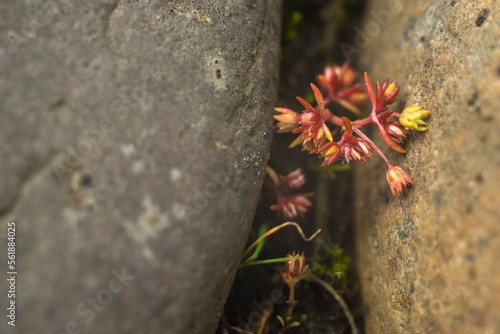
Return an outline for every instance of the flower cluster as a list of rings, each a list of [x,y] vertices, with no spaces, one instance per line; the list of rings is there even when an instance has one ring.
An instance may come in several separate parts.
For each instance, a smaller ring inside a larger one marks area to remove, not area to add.
[[[361,113],[358,107],[365,106],[366,95],[360,85],[361,84],[353,84],[358,74],[350,68],[347,62],[341,67],[337,66],[332,66],[326,67],[323,75],[316,76],[316,79],[319,85],[327,91],[327,98],[328,100],[337,102],[352,112],[359,115]]]
[[[275,108],[278,113],[274,117],[278,122],[276,126],[278,132],[292,132],[300,135],[289,147],[301,144],[303,149],[312,154],[317,154],[324,159],[322,166],[330,165],[339,160],[346,163],[362,161],[366,163],[366,158],[372,156],[372,150],[376,151],[388,165],[387,179],[393,195],[398,191],[406,191],[406,186],[412,182],[410,178],[400,167],[392,165],[382,151],[361,131],[362,127],[372,123],[376,125],[385,143],[394,150],[401,153],[406,153],[405,149],[400,146],[410,130],[423,131],[427,130],[426,124],[421,118],[430,113],[418,106],[407,107],[400,115],[388,107],[397,99],[400,90],[395,81],[391,82],[388,77],[381,83],[377,80],[374,89],[368,74],[364,73],[364,91],[360,84],[353,83],[358,74],[345,63],[342,67],[332,66],[326,68],[324,73],[316,77],[317,82],[326,92],[326,98],[315,85],[310,84],[317,104],[313,106],[301,97],[296,97],[305,110],[297,112],[287,108]],[[327,107],[330,103],[337,103],[359,116],[361,114],[359,107],[363,106],[368,98],[371,104],[371,112],[367,117],[352,121],[345,117],[339,117],[333,114]],[[332,134],[336,134],[339,129],[343,132],[338,141],[334,141]],[[337,127],[337,131],[330,130],[329,124]]]
[[[277,195],[278,203],[271,206],[272,210],[278,211],[278,214],[283,216],[288,219],[294,218],[298,215],[303,216],[313,204],[307,199],[313,195],[313,193],[289,194],[290,190],[295,190],[303,186],[306,181],[305,176],[300,168],[293,171],[286,176],[279,175],[271,168],[267,166],[267,172],[273,183],[273,189]]]

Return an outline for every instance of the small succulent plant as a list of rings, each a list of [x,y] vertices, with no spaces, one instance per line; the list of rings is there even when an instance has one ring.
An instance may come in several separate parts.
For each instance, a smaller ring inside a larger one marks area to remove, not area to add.
[[[396,100],[400,90],[395,81],[391,83],[388,77],[381,83],[376,80],[375,91],[368,74],[364,73],[364,91],[361,85],[353,83],[358,74],[350,68],[347,62],[340,66],[328,66],[322,75],[316,76],[316,82],[327,92],[323,95],[316,85],[310,84],[316,101],[315,107],[301,97],[296,97],[305,110],[299,113],[287,108],[275,108],[277,114],[273,116],[277,120],[276,129],[279,133],[290,132],[301,135],[291,143],[290,148],[299,145],[311,154],[317,154],[324,159],[322,166],[330,165],[339,160],[346,163],[357,162],[366,162],[366,158],[372,156],[372,150],[376,151],[388,165],[387,178],[392,194],[403,191],[407,191],[407,185],[412,182],[410,177],[398,166],[394,166],[372,140],[360,129],[371,123],[376,125],[386,144],[395,151],[402,153],[407,153],[399,144],[403,142],[410,130],[423,131],[427,130],[426,124],[421,118],[430,113],[418,106],[407,107],[402,113],[395,112],[388,107]],[[337,103],[358,116],[362,115],[359,108],[366,104],[368,98],[371,104],[371,111],[367,117],[352,121],[345,117],[340,117],[332,113],[327,107],[330,103]],[[333,141],[333,134],[341,130],[342,134],[338,141]],[[336,127],[334,131],[330,130],[329,125]],[[280,202],[284,211],[285,202]]]

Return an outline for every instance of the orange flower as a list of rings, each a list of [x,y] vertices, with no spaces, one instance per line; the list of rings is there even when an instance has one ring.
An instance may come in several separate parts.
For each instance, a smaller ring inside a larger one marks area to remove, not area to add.
[[[400,192],[403,191],[407,192],[407,185],[412,182],[411,178],[398,166],[389,165],[389,168],[387,174],[387,178],[390,188],[394,197],[396,193],[396,190]]]

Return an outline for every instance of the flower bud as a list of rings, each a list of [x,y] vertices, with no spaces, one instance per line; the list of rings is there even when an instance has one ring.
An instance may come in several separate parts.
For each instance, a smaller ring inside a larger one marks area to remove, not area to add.
[[[294,130],[299,124],[299,114],[290,109],[284,108],[275,108],[276,112],[282,113],[272,116],[279,122],[275,125],[278,129],[277,132],[281,133],[290,132]]]
[[[412,182],[410,177],[398,166],[394,166],[390,165],[387,174],[387,178],[393,197],[396,193],[396,190],[400,192],[403,191],[407,192],[407,185]]]
[[[427,125],[421,118],[429,114],[431,112],[428,110],[421,110],[422,107],[416,106],[412,106],[414,107],[409,107],[405,108],[400,117],[399,120],[402,125],[408,128],[411,128],[417,131],[426,131],[428,128],[425,126]]]

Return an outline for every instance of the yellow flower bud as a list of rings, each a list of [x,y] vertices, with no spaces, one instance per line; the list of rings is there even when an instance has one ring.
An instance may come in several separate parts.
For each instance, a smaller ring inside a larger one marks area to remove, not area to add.
[[[428,110],[421,110],[422,107],[416,106],[412,106],[414,107],[409,107],[405,108],[400,117],[399,120],[402,125],[408,128],[411,128],[417,131],[427,131],[428,128],[425,126],[427,125],[421,118],[429,114],[431,112]]]

